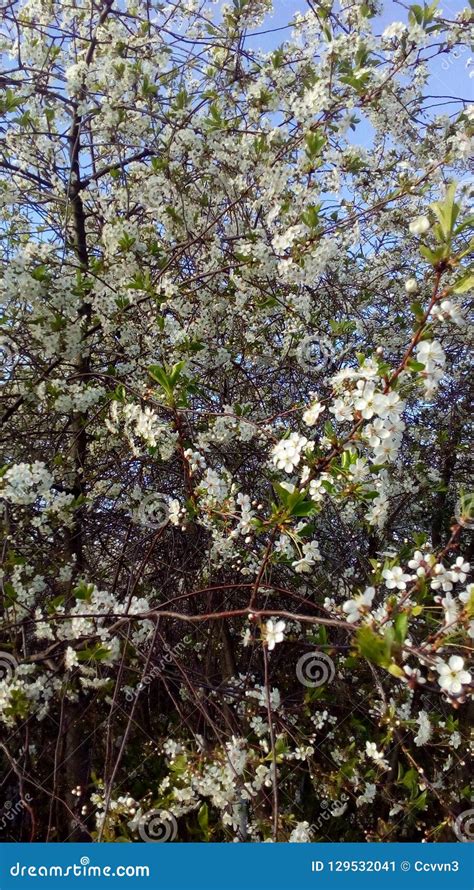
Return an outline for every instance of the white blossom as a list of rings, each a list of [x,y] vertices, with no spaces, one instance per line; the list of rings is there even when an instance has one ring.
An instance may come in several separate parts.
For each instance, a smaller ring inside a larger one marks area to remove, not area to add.
[[[382,574],[382,575],[385,580],[386,587],[391,590],[393,589],[404,590],[406,589],[407,582],[412,581],[412,576],[406,574],[400,566],[395,566],[391,569],[385,569]]]
[[[343,605],[343,610],[347,616],[347,621],[351,623],[358,621],[363,615],[370,611],[375,593],[376,593],[375,588],[369,587],[362,593],[347,601]]]
[[[280,441],[273,449],[273,460],[278,469],[282,469],[290,474],[300,462],[302,451],[306,449],[310,450],[315,446],[307,438],[294,432],[287,438]]]
[[[443,662],[441,659],[435,667],[439,675],[438,682],[442,690],[449,695],[456,696],[461,694],[463,690],[463,685],[471,684],[471,675],[468,671],[464,669],[464,658],[454,655],[449,658],[448,662]]]
[[[270,651],[274,649],[276,644],[282,642],[284,638],[284,633],[286,625],[285,622],[280,620],[275,622],[270,618],[266,623],[264,631],[264,638],[267,646]]]
[[[430,224],[429,219],[425,216],[419,216],[410,222],[409,226],[409,230],[411,234],[419,236],[425,234],[430,228]]]

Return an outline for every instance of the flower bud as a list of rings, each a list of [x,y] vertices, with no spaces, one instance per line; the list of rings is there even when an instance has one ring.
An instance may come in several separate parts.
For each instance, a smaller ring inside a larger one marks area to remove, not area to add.
[[[418,283],[416,279],[414,278],[409,278],[405,283],[405,289],[408,294],[412,294],[416,292],[418,289]]]
[[[409,225],[409,230],[412,235],[422,235],[426,233],[430,228],[430,224],[429,219],[425,216],[421,216],[414,219]]]

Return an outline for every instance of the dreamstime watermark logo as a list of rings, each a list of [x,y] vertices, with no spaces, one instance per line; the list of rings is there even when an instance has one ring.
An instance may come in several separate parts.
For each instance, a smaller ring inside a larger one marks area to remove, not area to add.
[[[330,341],[317,335],[307,335],[299,344],[296,351],[297,358],[300,365],[304,370],[318,371],[322,371],[327,369],[333,357],[333,351]]]
[[[296,356],[299,364],[305,371],[320,372],[327,371],[331,366],[337,362],[353,348],[350,344],[342,350],[335,351],[333,343],[326,337],[314,334],[315,335],[307,335],[299,344],[296,350]]]
[[[125,694],[125,699],[130,702],[137,696],[155,679],[161,676],[165,667],[170,665],[181,653],[185,649],[189,643],[189,637],[185,637],[174,647],[170,647],[168,644],[164,643],[165,654],[160,656],[158,661],[142,679],[134,690],[127,690]]]
[[[161,843],[174,841],[177,835],[178,826],[175,817],[167,811],[155,809],[143,815],[140,819],[138,825],[138,831],[142,840],[147,843]]]
[[[446,73],[464,57],[470,48],[468,43],[461,43],[456,46],[452,47],[441,53],[442,59],[440,67],[442,71]],[[474,69],[472,68],[473,62],[472,57],[469,56],[465,61],[465,68],[470,78],[474,77]],[[443,2],[443,16],[447,16],[453,19],[457,18],[457,11],[449,8]],[[441,78],[438,79],[443,82]]]
[[[310,829],[313,833],[321,830],[326,822],[332,818],[336,818],[342,815],[346,810],[349,797],[344,791],[339,800],[323,800],[321,803],[321,808],[323,811],[315,822],[311,824]]]
[[[169,508],[166,496],[158,492],[152,492],[145,496],[136,510],[135,515],[138,522],[143,526],[157,530],[162,528],[169,522]]]
[[[474,809],[470,809],[461,813],[454,822],[453,829],[457,837],[460,842],[474,842]]]
[[[150,877],[150,867],[146,865],[129,864],[125,865],[120,864],[113,867],[109,865],[92,865],[88,856],[82,856],[79,863],[69,864],[33,865],[25,865],[17,861],[15,865],[11,866],[9,872],[12,877],[45,878],[108,878],[113,877],[122,878],[133,878]]]
[[[26,793],[23,799],[18,801],[14,804],[7,799],[0,810],[0,831],[2,831],[8,827],[9,823],[13,822],[26,806],[31,802],[32,798],[30,794]]]
[[[307,653],[298,660],[296,667],[296,674],[300,682],[306,687],[315,688],[331,682],[334,678],[335,674],[335,665],[331,658],[325,653],[316,651],[316,652]]]
[[[461,45],[449,51],[449,52],[443,60],[441,64],[441,68],[445,73],[462,58],[468,50],[468,45]],[[472,63],[470,59],[467,59],[466,64],[466,69],[470,68]],[[470,73],[470,77],[474,76],[474,74]]]
[[[9,653],[0,650],[0,681],[10,680],[13,676],[18,665],[16,659]]]

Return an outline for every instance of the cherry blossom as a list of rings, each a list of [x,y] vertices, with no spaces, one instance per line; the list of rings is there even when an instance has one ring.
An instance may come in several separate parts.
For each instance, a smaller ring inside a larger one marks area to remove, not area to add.
[[[438,683],[443,691],[450,695],[456,696],[463,692],[463,685],[471,684],[471,674],[464,669],[464,658],[454,655],[449,658],[448,662],[441,661],[437,664],[436,669],[439,675]]]
[[[382,574],[385,580],[385,584],[388,589],[393,590],[391,589],[405,590],[407,583],[412,580],[412,576],[403,572],[403,569],[399,566],[395,566],[391,569],[385,569]]]
[[[425,216],[420,216],[410,222],[409,226],[409,230],[411,234],[420,236],[424,234],[429,231],[430,227],[430,223],[429,219]]]
[[[347,616],[347,621],[352,623],[357,621],[365,614],[369,612],[376,592],[375,588],[371,587],[366,589],[363,593],[359,594],[352,599],[347,601],[343,605],[343,610]]]
[[[266,622],[264,632],[264,636],[267,647],[270,651],[274,649],[276,644],[282,642],[284,638],[284,633],[286,626],[285,622],[280,620],[275,622],[271,619]]]
[[[291,473],[300,462],[302,449],[312,449],[313,445],[307,438],[296,433],[292,433],[289,437],[280,441],[273,449],[273,460],[278,469],[284,469],[287,473]]]
[[[464,583],[471,568],[470,564],[460,555],[451,566],[450,571],[451,580],[455,583]]]
[[[468,312],[473,283],[469,255],[472,221],[471,145],[474,110],[465,89],[442,86],[438,68],[457,62],[470,37],[468,12],[398,6],[376,2],[297,3],[295,9],[266,0],[164,4],[156,0],[109,2],[13,0],[3,7],[0,182],[1,250],[0,419],[3,455],[0,476],[1,565],[0,722],[5,729],[5,787],[20,799],[26,786],[34,799],[10,831],[20,841],[139,841],[151,804],[176,827],[178,841],[299,842],[382,839],[388,818],[392,841],[444,838],[469,779],[462,756],[471,679],[467,666],[474,633],[469,555],[471,529]],[[314,802],[326,801],[333,818],[315,823]],[[396,759],[395,780],[382,783],[385,756]]]

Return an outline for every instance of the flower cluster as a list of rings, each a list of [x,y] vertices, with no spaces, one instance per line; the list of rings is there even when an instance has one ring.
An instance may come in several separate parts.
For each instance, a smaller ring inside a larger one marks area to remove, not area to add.
[[[1,554],[0,724],[7,726],[5,787],[27,785],[34,798],[14,828],[16,840],[139,840],[150,811],[169,821],[180,840],[276,842],[452,840],[452,814],[460,812],[468,792],[466,711],[473,687],[469,657],[474,636],[474,603],[469,538],[473,525],[470,463],[468,306],[474,283],[469,264],[473,107],[461,96],[435,100],[431,77],[469,41],[467,13],[443,15],[433,4],[402,9],[396,22],[377,0],[300,5],[284,33],[271,27],[271,0],[164,4],[156,0],[121,0],[120,4],[15,0],[3,7],[0,43],[8,76],[1,96],[0,215],[2,223],[0,389],[3,464],[0,468]]]

